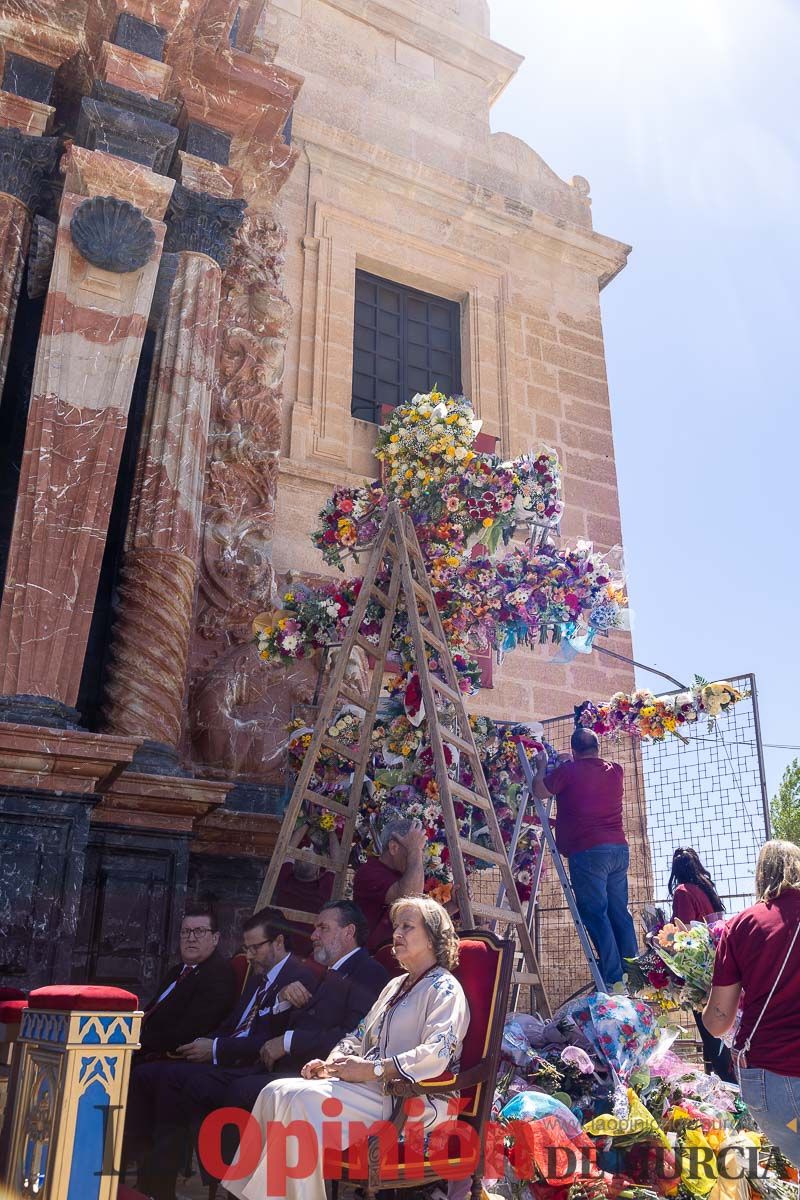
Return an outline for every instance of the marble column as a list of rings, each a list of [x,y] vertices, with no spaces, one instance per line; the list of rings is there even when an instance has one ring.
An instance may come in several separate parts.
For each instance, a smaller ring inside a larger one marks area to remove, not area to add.
[[[105,726],[112,732],[145,737],[145,744],[133,763],[136,768],[164,774],[178,770],[175,749],[180,739],[188,652],[196,582],[212,388],[214,379],[222,267],[227,263],[231,238],[241,223],[245,202],[193,191],[177,184],[171,203],[165,242],[165,266],[175,271],[157,340],[123,560],[105,711]]]
[[[74,722],[76,701],[135,374],[157,274],[165,228],[162,221],[174,182],[132,162],[73,146],[68,151],[53,265],[36,358],[17,502],[0,621],[0,718],[53,725]]]
[[[27,135],[14,128],[0,128],[0,393],[4,383],[17,304],[30,237],[32,214],[39,200],[44,178],[55,169],[58,155],[57,138]],[[17,104],[25,102],[18,97],[12,97]],[[0,93],[0,110],[5,93]]]

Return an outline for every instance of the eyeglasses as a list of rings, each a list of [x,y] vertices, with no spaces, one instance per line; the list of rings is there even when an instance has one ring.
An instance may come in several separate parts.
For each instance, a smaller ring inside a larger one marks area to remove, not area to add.
[[[209,927],[204,927],[204,928],[181,930],[180,935],[181,940],[198,940],[208,934],[215,932]]]
[[[264,945],[273,943],[274,939],[266,939],[258,943],[252,944],[248,946],[242,945],[239,952],[248,957],[253,954]]]

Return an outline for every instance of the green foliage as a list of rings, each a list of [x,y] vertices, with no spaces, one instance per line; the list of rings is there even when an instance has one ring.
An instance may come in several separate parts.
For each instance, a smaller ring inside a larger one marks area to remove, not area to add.
[[[800,845],[800,760],[796,757],[785,771],[778,790],[770,805],[770,814],[773,837]]]

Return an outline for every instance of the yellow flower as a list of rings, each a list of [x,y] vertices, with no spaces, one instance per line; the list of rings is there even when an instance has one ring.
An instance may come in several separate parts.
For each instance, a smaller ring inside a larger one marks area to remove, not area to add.
[[[395,443],[399,442],[400,439],[398,434],[392,434],[389,439],[391,443]]]
[[[494,520],[492,517],[487,517],[483,519],[482,523],[485,528],[489,527],[493,524]]]
[[[406,470],[405,475],[405,479],[409,479],[413,478],[414,474],[413,470],[409,468],[409,469]]]
[[[335,826],[335,818],[333,814],[329,812],[326,812],[320,818],[320,827],[324,830],[332,830]]]
[[[457,567],[460,561],[459,557],[455,555],[448,555],[445,560],[446,564],[451,567]]]
[[[287,592],[284,597],[285,602],[292,602],[294,599],[294,594],[291,592]]]
[[[456,450],[454,446],[448,446],[445,452],[448,457],[455,457]]]

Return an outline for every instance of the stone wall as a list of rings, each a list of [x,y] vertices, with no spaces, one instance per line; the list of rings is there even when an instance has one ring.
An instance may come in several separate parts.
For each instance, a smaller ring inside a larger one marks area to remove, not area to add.
[[[319,558],[305,535],[332,486],[375,476],[374,425],[350,417],[355,271],[360,269],[461,303],[463,389],[504,454],[518,454],[542,440],[557,448],[565,467],[565,538],[588,537],[604,548],[621,543],[621,532],[600,308],[600,290],[623,268],[630,248],[592,231],[589,185],[582,178],[561,181],[532,149],[508,134],[490,132],[489,108],[522,61],[516,54],[488,40],[486,3],[386,1],[378,6],[347,0],[277,0],[266,14],[270,35],[280,44],[277,61],[303,73],[306,83],[294,109],[293,136],[300,153],[299,165],[281,196],[277,212],[287,232],[285,289],[296,315],[288,339],[282,445],[273,560],[276,569],[319,571]],[[569,712],[577,700],[603,697],[633,683],[630,669],[598,654],[570,666],[544,663],[544,652],[517,651],[494,674],[495,687],[475,698],[475,708],[509,719],[542,718]],[[608,647],[630,655],[629,637],[615,634]]]

